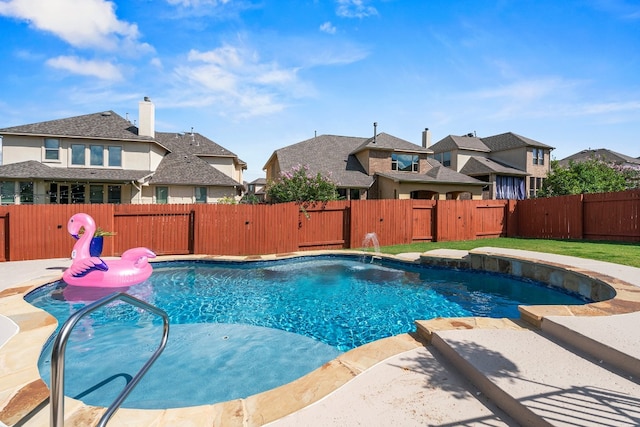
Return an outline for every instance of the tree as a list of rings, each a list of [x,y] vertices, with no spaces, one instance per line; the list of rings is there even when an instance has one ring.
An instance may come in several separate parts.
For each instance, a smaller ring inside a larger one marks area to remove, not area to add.
[[[315,176],[309,172],[308,167],[299,165],[286,172],[282,172],[279,178],[268,183],[266,187],[266,193],[269,199],[272,203],[301,202],[322,201],[322,202],[339,199],[336,185],[327,177],[323,176],[319,171]]]
[[[558,162],[554,160],[551,164],[551,171],[543,183],[541,190],[537,193],[539,197],[546,197],[589,193],[612,192],[625,190],[631,187],[625,174],[617,170],[611,165],[599,159],[594,158],[587,160],[578,162],[570,161],[568,166],[560,166]]]

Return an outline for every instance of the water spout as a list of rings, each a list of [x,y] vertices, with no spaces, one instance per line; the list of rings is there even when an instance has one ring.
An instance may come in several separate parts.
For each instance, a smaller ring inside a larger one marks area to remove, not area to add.
[[[363,241],[362,246],[364,251],[368,251],[368,248],[372,248],[374,252],[371,258],[371,263],[375,258],[379,259],[380,249],[378,238],[376,233],[372,232],[366,234]],[[363,261],[367,257],[363,257]]]

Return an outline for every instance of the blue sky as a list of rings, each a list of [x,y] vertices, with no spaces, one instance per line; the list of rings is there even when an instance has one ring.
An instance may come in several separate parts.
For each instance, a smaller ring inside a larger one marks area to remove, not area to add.
[[[247,182],[264,175],[262,168],[274,150],[321,134],[372,137],[374,121],[378,130],[420,145],[422,129],[429,127],[433,143],[450,134],[460,135],[472,132],[481,137],[511,131],[557,148],[551,154],[558,160],[586,148],[607,148],[635,157],[640,156],[640,2],[633,0],[460,0],[280,0],[0,0],[0,56],[2,60],[0,84],[0,128],[110,110],[136,121],[139,101],[148,95],[156,106],[156,130],[172,132],[197,131],[237,154],[248,163]]]

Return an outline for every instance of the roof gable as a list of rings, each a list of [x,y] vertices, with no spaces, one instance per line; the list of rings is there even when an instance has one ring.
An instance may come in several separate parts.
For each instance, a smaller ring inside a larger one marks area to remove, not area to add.
[[[456,150],[464,150],[484,152],[490,152],[491,150],[484,144],[480,138],[469,136],[461,136],[449,135],[430,147],[434,153],[438,153]]]
[[[460,173],[472,176],[488,175],[493,173],[495,174],[517,176],[525,176],[530,175],[526,172],[512,167],[507,166],[492,159],[478,156],[472,156],[467,161],[461,170]]]
[[[511,132],[501,134],[484,138],[480,138],[485,145],[493,152],[513,149],[525,147],[532,147],[552,149],[555,148],[534,140]]]
[[[324,175],[330,175],[331,180],[339,186],[358,188],[367,188],[373,183],[373,178],[367,175],[363,167],[352,153],[356,148],[362,145],[366,138],[329,135],[321,135],[310,139],[276,150],[272,156],[277,161],[281,171],[287,171],[297,166],[306,166],[312,174],[320,173]]]
[[[234,187],[240,184],[227,175],[218,170],[197,156],[182,152],[173,152],[165,155],[152,177],[150,181],[152,184],[183,185],[220,186]]]
[[[367,149],[373,150],[396,151],[423,152],[432,152],[430,150],[397,137],[384,133],[380,133],[375,136],[367,139],[360,144],[356,149],[351,152],[351,154],[357,154],[357,153]]]
[[[156,141],[171,151],[179,151],[188,153],[193,155],[200,156],[232,157],[237,158],[236,154],[221,146],[210,139],[198,133],[183,133],[161,132],[156,132],[155,137]]]

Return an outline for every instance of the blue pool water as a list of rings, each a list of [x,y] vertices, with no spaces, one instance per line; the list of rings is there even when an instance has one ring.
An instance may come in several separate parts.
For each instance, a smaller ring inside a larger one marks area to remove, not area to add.
[[[314,257],[269,262],[229,263],[188,261],[154,264],[154,273],[145,283],[129,288],[127,292],[165,310],[170,318],[170,337],[164,352],[122,407],[145,408],[162,408],[200,405],[241,398],[285,384],[313,370],[347,350],[378,339],[415,330],[414,320],[438,317],[482,316],[487,317],[519,317],[517,305],[558,304],[584,304],[584,300],[531,281],[494,274],[425,267],[390,261],[367,263],[356,257]],[[108,406],[127,381],[146,361],[157,347],[161,336],[161,320],[128,304],[115,302],[83,319],[73,332],[66,351],[66,395],[78,398],[91,405]],[[27,301],[51,313],[62,323],[75,311],[101,296],[99,292],[65,285],[58,282],[38,289],[26,296]],[[42,378],[49,383],[50,342],[43,351],[39,366]]]

